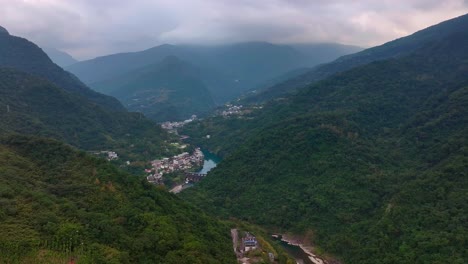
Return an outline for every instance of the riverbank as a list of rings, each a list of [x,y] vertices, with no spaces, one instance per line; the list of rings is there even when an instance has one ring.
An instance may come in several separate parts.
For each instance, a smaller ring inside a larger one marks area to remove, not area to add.
[[[308,258],[311,263],[316,264],[337,264],[340,262],[330,262],[321,257],[317,256],[314,252],[314,248],[312,246],[303,244],[300,240],[293,237],[291,237],[287,235],[272,235],[272,237],[278,239],[287,244],[291,246],[294,246],[299,247]]]

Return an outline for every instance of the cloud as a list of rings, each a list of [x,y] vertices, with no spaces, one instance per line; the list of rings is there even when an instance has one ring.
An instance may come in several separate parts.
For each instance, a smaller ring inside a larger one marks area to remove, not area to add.
[[[48,46],[69,52],[79,58],[87,58],[99,55],[125,51],[135,51],[166,43],[187,43],[210,44],[259,40],[278,43],[307,42],[337,42],[365,46],[371,46],[404,36],[431,25],[464,14],[468,12],[468,0],[363,0],[359,1],[335,0],[187,0],[180,1],[168,0],[16,0],[0,0],[0,24],[8,29],[12,34],[25,37],[43,46]]]

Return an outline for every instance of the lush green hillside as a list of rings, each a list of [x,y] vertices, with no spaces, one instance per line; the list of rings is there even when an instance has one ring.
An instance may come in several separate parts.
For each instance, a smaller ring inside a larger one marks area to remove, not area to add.
[[[46,79],[60,87],[68,91],[82,96],[108,110],[115,111],[125,111],[122,105],[114,98],[95,92],[87,87],[73,75],[54,64],[46,54],[35,44],[25,39],[18,37],[9,35],[7,31],[0,31],[0,67],[8,67],[15,68],[20,70]]]
[[[164,59],[161,63],[144,67],[106,81],[93,84],[93,88],[100,92],[114,96],[120,100],[130,111],[141,112],[150,118],[156,121],[170,121],[181,120],[190,118],[194,114],[199,115],[209,111],[215,106],[214,102],[210,93],[203,82],[199,78],[199,70],[191,65],[173,56]]]
[[[168,135],[157,125],[136,113],[118,112],[108,112],[83,97],[68,92],[47,81],[13,69],[0,68],[0,134],[15,133],[44,136],[62,140],[79,148],[89,150],[113,150],[131,160],[149,160],[165,153],[167,144],[163,141],[170,139]]]
[[[443,38],[449,35],[459,32],[466,32],[468,29],[468,15],[464,15],[441,23],[417,32],[409,36],[398,39],[384,44],[380,46],[373,47],[354,54],[346,55],[330,63],[318,66],[308,72],[286,81],[274,85],[261,93],[246,99],[247,102],[260,102],[287,95],[289,93],[295,92],[300,88],[330,76],[336,73],[348,70],[354,67],[376,61],[405,56],[426,45],[436,38]]]
[[[248,90],[256,88],[269,80],[292,70],[302,67],[308,67],[330,61],[342,55],[349,54],[356,51],[356,47],[347,46],[336,44],[322,44],[300,45],[296,47],[284,45],[278,45],[262,42],[250,42],[246,43],[212,46],[177,45],[163,45],[139,52],[115,54],[81,62],[67,68],[82,80],[93,88],[95,83],[110,80],[117,78],[121,75],[146,66],[160,63],[166,56],[175,56],[190,63],[199,69],[197,77],[203,81],[212,94],[217,103],[222,103],[235,98]]]
[[[269,227],[273,230],[313,234],[312,242],[325,251],[338,257],[346,263],[465,263],[468,259],[467,243],[468,233],[468,161],[467,157],[468,113],[468,30],[464,30],[468,24],[446,23],[429,30],[436,32],[443,29],[452,34],[435,35],[426,39],[424,45],[399,58],[371,63],[334,76],[304,89],[297,95],[272,103],[243,123],[239,119],[235,131],[210,131],[209,128],[221,129],[233,125],[235,121],[205,121],[197,126],[208,129],[199,134],[216,135],[203,142],[213,148],[230,149],[230,153],[210,175],[196,187],[185,191],[182,195],[199,206],[219,215],[236,217]],[[222,135],[224,139],[210,143],[217,135]],[[456,29],[450,30],[445,25],[453,25]],[[233,148],[232,142],[237,142],[238,148]],[[240,139],[244,132],[246,139]]]
[[[147,183],[146,179],[123,173],[105,161],[94,158],[56,141],[22,136],[0,138],[0,263],[66,263],[74,257],[76,263],[223,263],[236,263],[232,248],[229,228],[213,219],[174,196]]]

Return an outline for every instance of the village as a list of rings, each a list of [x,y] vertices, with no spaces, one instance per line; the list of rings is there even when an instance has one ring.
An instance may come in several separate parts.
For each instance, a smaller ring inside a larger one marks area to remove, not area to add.
[[[155,160],[151,162],[152,169],[145,169],[145,172],[148,173],[147,180],[151,183],[160,185],[163,184],[163,175],[169,173],[180,171],[186,171],[192,168],[197,167],[203,166],[204,156],[200,148],[196,148],[191,156],[188,152],[184,152],[178,155],[174,156],[170,158],[164,158],[160,160]]]
[[[168,132],[173,133],[175,133],[177,128],[183,127],[185,125],[197,119],[197,117],[196,115],[192,115],[191,118],[183,121],[173,122],[168,121],[161,124],[161,127],[164,129],[168,130]]]
[[[241,105],[237,106],[237,105],[226,104],[227,109],[221,112],[221,115],[224,116],[235,115],[239,115],[243,113],[242,110],[243,106]]]

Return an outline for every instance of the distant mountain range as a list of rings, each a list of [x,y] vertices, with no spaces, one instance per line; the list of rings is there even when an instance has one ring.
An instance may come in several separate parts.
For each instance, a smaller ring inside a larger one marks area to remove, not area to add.
[[[194,114],[202,114],[212,109],[215,105],[210,92],[205,85],[199,78],[201,71],[188,63],[181,60],[174,56],[168,56],[159,63],[142,67],[106,81],[98,82],[94,84],[94,89],[100,92],[114,96],[120,100],[131,111],[143,112],[147,116],[156,121],[179,120],[189,117]]]
[[[78,61],[69,54],[65,52],[58,50],[54,48],[46,47],[47,48],[43,48],[43,49],[52,61],[58,65],[63,68],[69,66],[78,62]]]
[[[102,82],[111,83],[114,79],[121,79],[121,76],[126,74],[137,75],[137,71],[151,65],[156,65],[162,62],[167,56],[174,56],[197,69],[191,76],[204,84],[211,94],[203,101],[198,103],[210,106],[212,97],[218,105],[235,98],[247,91],[254,89],[279,76],[300,68],[309,67],[332,60],[342,55],[351,53],[361,50],[357,47],[334,44],[322,44],[300,45],[296,47],[285,45],[279,45],[263,42],[244,43],[215,46],[171,45],[163,45],[139,52],[115,54],[73,64],[67,68],[94,89],[106,92],[107,88],[102,90]],[[191,109],[178,109],[182,112],[187,112]],[[187,86],[191,86],[189,82],[185,82]],[[130,88],[131,82],[126,82]],[[149,114],[146,110],[142,113]],[[174,71],[173,76],[178,75]],[[188,91],[188,87],[182,88]],[[154,77],[153,81],[157,81]]]

